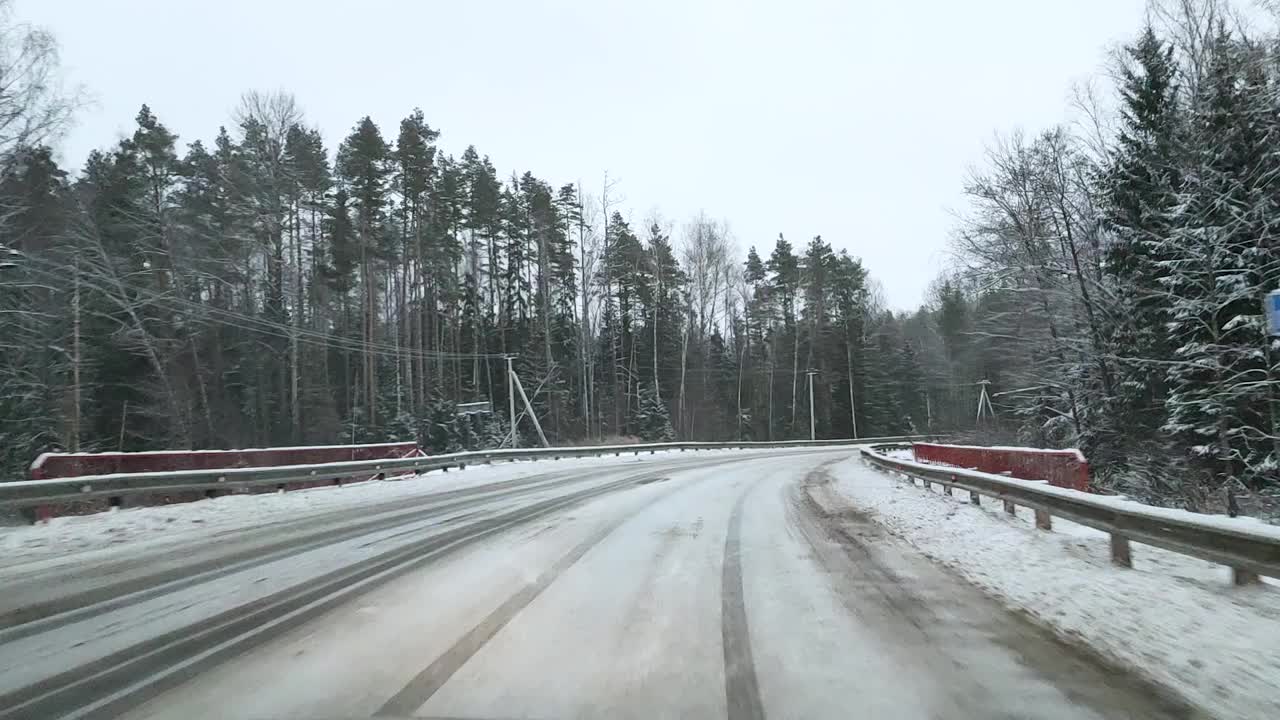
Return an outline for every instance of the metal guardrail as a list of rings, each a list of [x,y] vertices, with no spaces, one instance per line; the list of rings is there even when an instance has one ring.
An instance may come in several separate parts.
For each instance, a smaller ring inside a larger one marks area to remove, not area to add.
[[[1115,499],[1047,485],[1040,481],[1010,479],[956,467],[932,466],[885,457],[882,446],[860,451],[865,459],[876,467],[923,481],[926,488],[935,483],[943,486],[948,495],[955,488],[969,491],[972,504],[979,504],[983,495],[1003,501],[1006,512],[1013,514],[1019,505],[1035,510],[1037,527],[1047,531],[1052,529],[1051,517],[1056,516],[1109,533],[1112,562],[1123,567],[1132,567],[1130,540],[1232,567],[1235,584],[1252,584],[1262,575],[1280,578],[1280,533],[1254,532],[1244,527],[1227,527],[1211,518],[1173,517],[1159,509],[1134,503],[1119,504]]]
[[[559,459],[647,452],[784,447],[854,446],[869,443],[904,442],[921,438],[904,436],[858,440],[841,440],[713,443],[709,442],[682,442],[605,446],[473,451],[421,457],[286,466],[116,474],[0,483],[0,507],[35,507],[105,497],[114,499],[138,495],[205,491],[210,494],[247,488],[276,485],[281,490],[288,483],[335,481],[351,477],[417,473],[438,469],[463,468],[470,464],[507,460]]]

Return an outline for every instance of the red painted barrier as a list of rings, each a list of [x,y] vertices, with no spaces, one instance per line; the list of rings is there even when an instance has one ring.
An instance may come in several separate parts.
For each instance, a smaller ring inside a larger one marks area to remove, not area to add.
[[[409,457],[421,453],[415,442],[360,445],[347,445],[238,450],[164,451],[127,453],[44,453],[31,464],[30,475],[32,479],[63,478],[104,474],[224,469],[246,467],[266,467]],[[56,516],[92,514],[125,502],[125,498],[99,498],[23,509],[33,521],[47,520]],[[162,505],[187,502],[213,496],[212,492],[180,491],[129,497],[128,505]],[[282,489],[291,490],[369,480],[374,475],[364,475],[357,477],[328,477],[313,481],[286,483]],[[240,493],[273,493],[277,488],[263,486],[233,491]]]
[[[419,452],[416,442],[236,450],[168,451],[125,453],[44,453],[31,464],[30,475],[32,479],[61,478],[103,474],[200,470],[248,467],[266,467],[409,457]]]
[[[1087,462],[1080,450],[1052,450],[1025,448],[966,446],[913,443],[913,452],[917,461],[942,464],[997,474],[1007,473],[1013,477],[1028,480],[1044,480],[1054,486],[1088,492],[1089,486],[1089,471]]]

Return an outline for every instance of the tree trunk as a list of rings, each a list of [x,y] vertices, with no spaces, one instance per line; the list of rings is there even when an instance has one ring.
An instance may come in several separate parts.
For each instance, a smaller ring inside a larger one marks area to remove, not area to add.
[[[796,421],[798,384],[798,361],[799,339],[799,328],[798,323],[793,322],[793,357],[792,376],[791,423],[790,434],[794,433]]]
[[[404,253],[399,292],[399,327],[397,333],[400,340],[398,362],[402,368],[400,372],[404,388],[398,388],[398,394],[407,394],[408,411],[411,416],[416,410],[413,360],[413,330],[411,309],[413,296],[410,285],[411,275],[410,244],[406,235],[403,242]]]
[[[653,365],[653,377],[655,397],[661,402],[661,397],[659,375],[659,366],[658,359],[659,355],[658,346],[658,310],[660,303],[660,291],[661,285],[660,280],[654,294],[653,325],[652,341],[653,345],[652,359]]]
[[[852,347],[852,335],[846,323],[846,344],[847,366],[847,378],[849,389],[850,410],[852,435],[853,439],[858,439],[855,398],[854,381],[854,369]]]
[[[81,431],[80,427],[82,394],[81,387],[81,315],[79,234],[75,237],[77,246],[74,258],[73,278],[74,286],[72,302],[73,324],[72,353],[72,412],[68,445],[70,452],[79,452]]]
[[[362,369],[364,398],[366,405],[366,421],[371,432],[377,428],[377,391],[376,358],[373,345],[375,339],[374,326],[376,311],[376,294],[374,288],[374,279],[368,252],[369,239],[367,230],[362,233],[361,246],[361,259],[363,290],[363,326],[362,331],[364,360]]]
[[[689,337],[689,329],[687,323],[682,336],[681,361],[681,369],[679,391],[679,412],[680,422],[682,426],[682,433],[685,438],[691,438],[688,425],[685,420],[686,380]]]
[[[216,433],[210,406],[209,396],[202,366],[199,359],[194,336],[191,336],[189,342],[193,365],[193,370],[201,400],[207,433],[207,441],[211,442],[216,439]]]
[[[773,423],[774,411],[774,354],[771,347],[767,349],[768,355],[768,398],[767,403],[768,409],[767,428],[768,426],[767,435],[769,441],[774,441],[774,427]]]
[[[303,321],[303,279],[300,219],[295,210],[292,214],[291,226],[292,244],[296,277],[295,286],[295,297],[292,328],[290,335],[290,367],[291,385],[290,389],[292,437],[295,444],[300,444],[302,424],[299,338]],[[295,208],[297,204],[291,204],[291,208]]]
[[[746,348],[739,354],[737,392],[737,420],[736,424],[737,430],[737,438],[739,441],[743,440],[743,432],[742,423],[743,411],[742,402],[743,376],[746,352]]]

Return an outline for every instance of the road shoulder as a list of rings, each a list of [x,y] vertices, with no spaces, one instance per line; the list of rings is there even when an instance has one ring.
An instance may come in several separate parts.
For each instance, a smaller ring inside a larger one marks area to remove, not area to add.
[[[976,508],[964,498],[929,492],[852,459],[829,466],[831,481],[819,494],[834,506],[853,509],[936,568],[958,578],[1071,647],[1131,675],[1201,716],[1231,718],[1280,717],[1280,696],[1275,690],[1280,668],[1280,595],[1273,586],[1232,588],[1225,569],[1135,543],[1135,569],[1125,570],[1110,565],[1106,535],[1056,521],[1052,534],[1036,530],[1028,517],[1008,517],[994,500]]]

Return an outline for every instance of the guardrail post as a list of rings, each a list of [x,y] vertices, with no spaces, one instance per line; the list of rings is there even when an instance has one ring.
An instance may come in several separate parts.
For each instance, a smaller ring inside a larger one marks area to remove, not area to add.
[[[980,497],[978,493],[974,491],[970,491],[970,503],[976,506],[980,506]]]
[[[948,484],[944,484],[944,494],[951,496],[953,495],[953,487]]]
[[[1118,533],[1111,533],[1110,537],[1111,559],[1114,564],[1123,567],[1128,568],[1132,568],[1132,563],[1130,543],[1128,538]]]
[[[1045,510],[1036,509],[1035,512],[1035,518],[1036,528],[1047,531],[1052,529],[1052,519],[1050,513]]]
[[[1239,568],[1232,568],[1232,572],[1233,584],[1239,586],[1255,585],[1261,582],[1259,575],[1250,571]]]
[[[1006,499],[1003,503],[1005,512],[1012,516],[1016,516],[1016,505],[1012,502]]]

